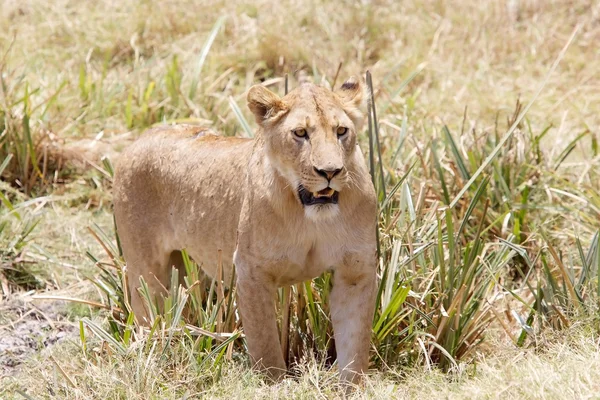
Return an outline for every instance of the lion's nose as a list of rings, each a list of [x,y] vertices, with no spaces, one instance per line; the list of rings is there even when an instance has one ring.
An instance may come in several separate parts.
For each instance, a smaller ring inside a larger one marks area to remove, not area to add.
[[[342,169],[341,168],[329,169],[320,169],[316,167],[314,167],[315,172],[319,175],[323,176],[324,177],[329,181],[331,181],[336,175],[340,173]]]

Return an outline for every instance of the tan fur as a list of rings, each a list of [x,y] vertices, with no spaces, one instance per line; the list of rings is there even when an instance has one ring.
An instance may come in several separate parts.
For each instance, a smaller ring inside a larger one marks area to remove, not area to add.
[[[260,125],[255,139],[226,138],[213,135],[198,127],[178,126],[159,128],[149,131],[125,151],[117,164],[114,187],[115,217],[126,261],[134,311],[139,319],[146,313],[136,290],[141,275],[156,295],[168,286],[172,264],[179,266],[177,252],[184,247],[209,276],[216,277],[218,250],[222,250],[226,282],[231,275],[230,265],[236,264],[238,296],[249,352],[258,367],[266,369],[277,379],[286,369],[280,346],[273,301],[276,288],[311,279],[330,269],[334,274],[330,305],[339,365],[344,381],[354,381],[368,366],[368,356],[376,286],[376,197],[363,156],[356,142],[356,133],[362,122],[361,108],[366,100],[361,82],[349,80],[338,93],[312,84],[303,84],[281,99],[260,85],[252,87],[248,94],[248,104]],[[303,206],[298,197],[298,184],[313,192],[328,188],[327,179],[316,172],[315,168],[325,170],[342,169],[328,185],[339,192],[339,203]],[[292,132],[299,128],[306,129],[307,137],[299,138]],[[346,135],[338,137],[336,131],[339,126],[349,128]]]

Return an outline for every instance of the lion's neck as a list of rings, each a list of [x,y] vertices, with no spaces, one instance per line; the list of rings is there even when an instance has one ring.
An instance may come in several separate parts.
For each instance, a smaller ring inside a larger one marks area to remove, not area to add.
[[[281,166],[274,165],[268,154],[264,141],[261,137],[256,137],[256,141],[248,167],[249,178],[246,193],[253,193],[252,200],[255,206],[263,207],[264,206],[271,208],[273,212],[282,217],[286,218],[292,218],[303,215],[303,210],[296,197],[295,192],[296,188],[286,179],[280,171]]]

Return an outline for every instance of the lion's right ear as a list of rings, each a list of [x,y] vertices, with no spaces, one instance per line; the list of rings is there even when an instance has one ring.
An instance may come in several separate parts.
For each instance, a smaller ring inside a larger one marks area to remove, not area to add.
[[[263,125],[274,122],[282,116],[288,111],[287,105],[275,94],[262,85],[254,85],[249,90],[247,97],[248,106],[255,116],[257,123]]]

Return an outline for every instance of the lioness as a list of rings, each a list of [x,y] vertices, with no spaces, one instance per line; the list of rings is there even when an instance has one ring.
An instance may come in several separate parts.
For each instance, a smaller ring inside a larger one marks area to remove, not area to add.
[[[279,342],[274,303],[276,288],[314,278],[328,270],[333,271],[333,287],[329,301],[341,380],[356,381],[360,373],[367,369],[376,286],[376,195],[361,151],[357,144],[357,133],[363,118],[361,109],[366,101],[363,84],[351,78],[337,92],[312,84],[303,84],[282,98],[260,85],[251,87],[246,98],[259,126],[254,139],[216,136],[199,127],[175,126],[152,129],[128,148],[119,159],[114,178],[114,205],[117,228],[127,265],[132,308],[139,319],[146,313],[136,288],[142,275],[153,293],[158,294],[169,285],[172,265],[181,268],[181,249],[185,248],[210,277],[216,277],[218,250],[222,251],[225,280],[229,282],[232,266],[236,266],[238,299],[250,356],[256,365],[277,379],[287,370]]]

